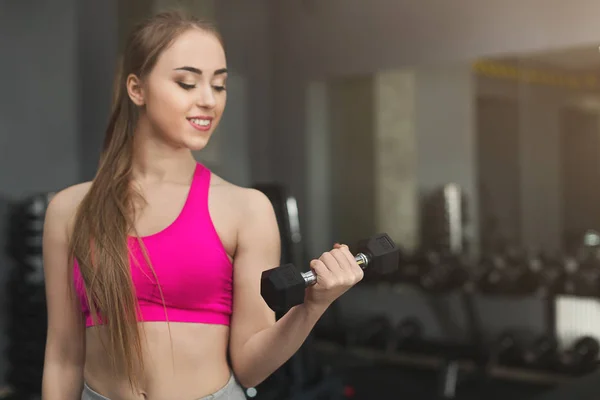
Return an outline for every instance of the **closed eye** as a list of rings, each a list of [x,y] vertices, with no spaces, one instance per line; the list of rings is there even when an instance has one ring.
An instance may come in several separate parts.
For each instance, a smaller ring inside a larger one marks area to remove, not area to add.
[[[181,82],[177,82],[179,86],[186,90],[190,90],[196,87],[195,85],[188,84]],[[216,91],[221,92],[225,91],[227,89],[223,86],[213,86],[213,87]]]
[[[177,82],[179,86],[186,90],[190,90],[196,87],[195,86],[195,85],[186,84],[182,82]]]

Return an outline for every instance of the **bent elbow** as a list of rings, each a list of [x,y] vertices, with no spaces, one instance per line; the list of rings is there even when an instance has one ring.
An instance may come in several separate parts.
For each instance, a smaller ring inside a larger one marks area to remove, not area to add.
[[[236,378],[240,386],[241,386],[246,389],[250,388],[254,388],[261,384],[265,379],[266,378],[260,379],[257,378],[241,374],[240,375],[236,375]]]
[[[240,363],[232,362],[232,372],[238,384],[244,388],[251,388],[256,387],[263,382],[267,378],[259,376],[259,371],[255,368],[250,368],[246,367]]]

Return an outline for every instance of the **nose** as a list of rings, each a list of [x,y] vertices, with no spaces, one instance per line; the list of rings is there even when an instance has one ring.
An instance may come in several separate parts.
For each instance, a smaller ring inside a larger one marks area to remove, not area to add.
[[[207,85],[202,85],[202,89],[198,91],[197,106],[204,108],[208,108],[210,109],[216,107],[216,100],[214,90],[210,84],[205,84]]]

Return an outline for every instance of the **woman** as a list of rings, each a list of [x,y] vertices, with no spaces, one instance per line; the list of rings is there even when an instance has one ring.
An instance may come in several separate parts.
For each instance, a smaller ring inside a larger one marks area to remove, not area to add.
[[[280,248],[278,227],[272,206],[263,193],[226,182],[194,159],[192,153],[205,147],[220,120],[226,103],[226,60],[221,40],[213,27],[177,13],[162,13],[140,24],[131,35],[117,76],[114,100],[99,168],[93,181],[70,186],[54,196],[47,210],[44,235],[44,254],[48,315],[48,329],[43,380],[43,400],[90,399],[245,399],[241,387],[252,387],[263,381],[295,353],[328,306],[363,277],[362,271],[345,245],[338,245],[311,262],[318,282],[306,291],[305,303],[293,308],[278,322],[260,295],[260,272],[278,265]]]

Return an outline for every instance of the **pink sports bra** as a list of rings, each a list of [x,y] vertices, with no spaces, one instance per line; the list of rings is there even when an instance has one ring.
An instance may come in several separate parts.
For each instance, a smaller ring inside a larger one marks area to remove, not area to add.
[[[141,238],[158,279],[158,283],[144,259],[143,252],[134,236],[128,238],[129,256],[133,284],[136,292],[141,315],[138,314],[138,321],[165,321],[176,322],[185,322],[229,325],[232,311],[232,299],[233,267],[213,224],[209,211],[208,200],[211,171],[198,162],[184,208],[174,222],[162,231]],[[86,327],[94,325],[88,304],[78,263],[74,262],[74,279],[75,287],[86,321]],[[164,300],[164,307],[158,286],[159,282]],[[99,309],[99,318],[102,323],[102,313]]]

